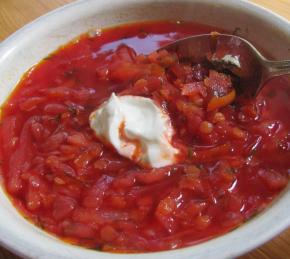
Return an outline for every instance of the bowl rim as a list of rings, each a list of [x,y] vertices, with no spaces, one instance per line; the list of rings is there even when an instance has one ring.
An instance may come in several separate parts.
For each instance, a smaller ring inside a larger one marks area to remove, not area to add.
[[[183,258],[191,258],[193,249],[203,246],[208,246],[212,243],[216,242],[217,239],[222,239],[226,236],[229,236],[232,232],[228,233],[197,245],[188,247],[151,253],[133,254],[117,254],[98,252],[69,244],[66,243],[60,240],[54,239],[57,244],[69,246],[66,249],[79,250],[76,258],[91,258],[94,256],[101,259],[107,259],[111,258],[122,259],[139,257],[135,259],[147,259],[153,257],[160,257],[160,259],[171,258]],[[26,32],[32,30],[36,27],[41,26],[46,22],[50,20],[55,16],[68,12],[83,5],[95,2],[96,0],[78,0],[55,9],[35,19],[19,29],[5,39],[0,44],[0,64],[7,54],[9,56],[9,51],[18,40],[21,39]],[[282,222],[278,222],[275,225],[268,228],[261,238],[259,235],[255,241],[250,244],[242,244],[234,251],[226,250],[221,254],[217,254],[214,258],[231,258],[236,257],[248,251],[253,249],[266,242],[285,229],[290,226],[290,216]],[[33,243],[35,242],[27,241],[25,235],[19,239],[25,242],[28,246],[23,249],[23,246],[15,245],[13,241],[18,238],[17,234],[10,232],[8,238],[0,235],[0,244],[19,256],[27,258],[36,258],[34,251],[39,248]],[[278,23],[290,25],[290,21],[284,17],[262,6],[247,0],[218,0],[222,3],[230,5],[239,5],[245,8],[253,8],[256,13],[264,17],[268,15]],[[48,254],[48,257],[43,257],[38,254],[37,258],[53,258],[53,256],[61,256],[58,258],[68,258],[67,254],[63,257],[61,252],[55,249],[53,254]],[[243,225],[248,225],[260,218],[265,214],[262,212],[252,220],[247,222]],[[124,2],[131,3],[138,3],[138,0],[125,0]],[[110,2],[123,2],[122,0],[110,0]],[[153,3],[153,0],[143,0],[143,2]],[[0,221],[0,234],[1,232],[2,224]],[[157,1],[160,3],[165,3],[165,1]],[[274,207],[273,203],[270,207]],[[207,252],[205,248],[203,252]]]

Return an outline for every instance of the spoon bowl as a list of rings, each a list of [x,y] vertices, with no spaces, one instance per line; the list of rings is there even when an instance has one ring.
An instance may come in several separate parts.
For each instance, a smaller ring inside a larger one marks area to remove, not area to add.
[[[257,95],[263,87],[267,81],[274,77],[286,74],[290,74],[290,60],[276,61],[267,60],[250,42],[238,36],[227,34],[212,33],[210,34],[204,34],[188,37],[174,42],[164,46],[157,51],[164,50],[176,52],[181,60],[186,60],[193,63],[207,62],[217,70],[229,73],[237,79],[237,83],[236,86],[238,93],[253,97]]]

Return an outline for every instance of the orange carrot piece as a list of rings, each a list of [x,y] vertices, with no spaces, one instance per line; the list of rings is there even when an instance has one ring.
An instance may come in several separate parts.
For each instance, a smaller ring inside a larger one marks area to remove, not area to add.
[[[233,102],[236,96],[236,93],[234,89],[231,92],[224,96],[220,97],[215,97],[217,96],[212,97],[208,104],[207,109],[207,111],[212,111],[218,109],[227,105],[228,105]]]

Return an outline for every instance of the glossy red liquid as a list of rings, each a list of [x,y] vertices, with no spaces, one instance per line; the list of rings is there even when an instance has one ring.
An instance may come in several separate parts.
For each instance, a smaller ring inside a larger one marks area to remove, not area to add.
[[[257,100],[252,101],[237,99],[236,105],[227,105],[211,111],[205,110],[208,97],[192,94],[191,83],[197,81],[202,84],[199,89],[205,89],[204,78],[211,78],[208,70],[201,68],[190,69],[185,65],[174,64],[169,67],[151,64],[153,57],[145,62],[142,56],[137,57],[132,49],[138,54],[149,54],[160,46],[186,36],[210,32],[218,29],[191,23],[161,22],[126,25],[105,30],[99,36],[84,35],[78,40],[62,47],[27,73],[2,108],[2,118],[0,140],[0,150],[3,184],[16,207],[32,222],[45,230],[73,243],[98,250],[120,252],[144,252],[171,249],[187,246],[215,237],[235,228],[266,207],[287,184],[290,164],[289,104],[290,84],[288,76],[271,81]],[[120,156],[97,140],[89,126],[88,115],[114,92],[149,96],[164,105],[170,114],[176,133],[173,143],[182,149],[180,164],[158,169],[143,169],[134,163]],[[184,90],[186,83],[190,93],[186,96],[178,87]],[[160,84],[159,77],[163,77],[167,84]],[[144,67],[150,70],[145,76],[142,71]],[[118,47],[122,43],[130,47]]]

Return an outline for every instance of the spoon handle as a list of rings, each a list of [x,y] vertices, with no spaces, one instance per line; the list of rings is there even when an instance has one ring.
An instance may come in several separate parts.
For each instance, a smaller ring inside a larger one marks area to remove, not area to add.
[[[264,63],[266,70],[266,79],[270,79],[270,78],[287,74],[290,74],[290,60],[278,61],[273,61],[265,60]]]

